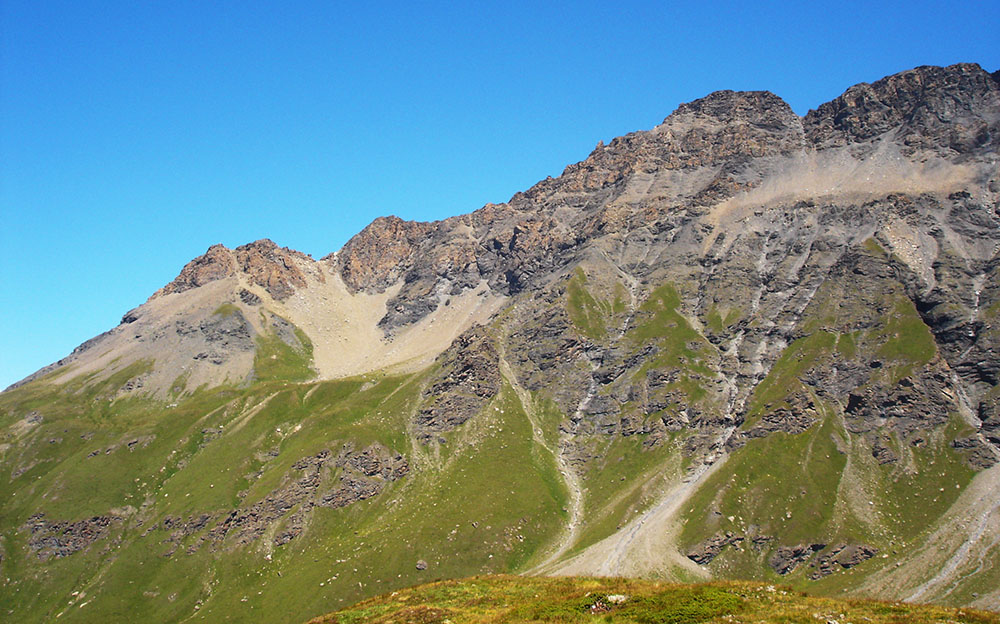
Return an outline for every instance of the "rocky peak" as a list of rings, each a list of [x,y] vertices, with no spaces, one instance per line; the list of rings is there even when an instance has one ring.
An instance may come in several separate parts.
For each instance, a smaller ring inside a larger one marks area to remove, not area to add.
[[[268,238],[237,247],[233,252],[240,270],[254,283],[262,287],[276,300],[283,301],[293,294],[295,287],[305,287],[306,283],[304,275],[295,263],[295,259],[310,260],[305,254],[284,247],[280,247]]]
[[[493,291],[507,295],[520,291],[536,276],[543,276],[575,256],[575,249],[612,224],[631,222],[627,216],[636,206],[615,199],[629,196],[630,181],[640,177],[647,188],[654,177],[658,186],[684,172],[701,169],[685,189],[672,182],[661,191],[700,210],[757,184],[768,166],[758,159],[866,141],[892,131],[905,152],[925,146],[966,155],[1000,135],[1000,89],[995,78],[973,63],[946,67],[922,67],[848,89],[842,96],[801,118],[779,97],[767,91],[720,91],[684,104],[651,130],[635,132],[599,144],[586,160],[568,167],[558,178],[547,178],[505,204],[489,205],[466,218],[430,223],[408,221],[392,216],[378,218],[350,240],[331,261],[351,292],[380,292],[402,281],[402,289],[390,304],[383,328],[414,322],[436,307],[443,293],[457,294],[486,279]],[[306,284],[293,252],[264,239],[230,251],[218,245],[188,265],[177,279],[158,293],[178,292],[240,272],[281,301]],[[637,220],[648,220],[658,208],[646,206]]]
[[[925,148],[944,153],[965,153],[996,140],[1000,110],[1000,84],[977,64],[962,63],[946,67],[924,66],[890,76],[871,84],[863,83],[851,87],[843,94],[806,115],[804,122],[808,138],[820,149],[864,142],[896,129],[908,151]]]
[[[715,165],[731,161],[787,153],[800,149],[804,144],[801,120],[781,98],[767,91],[717,91],[703,98],[682,105],[651,132],[660,145],[658,152],[664,166],[670,169]]]
[[[700,99],[682,105],[659,125],[650,131],[636,132],[614,139],[607,145],[599,144],[586,160],[567,168],[563,175],[571,190],[592,190],[606,187],[630,176],[637,171],[675,170],[717,165],[756,157],[788,153],[802,148],[804,144],[801,120],[781,98],[767,91],[718,91]]]
[[[294,287],[304,287],[306,283],[302,273],[294,262],[294,258],[309,259],[304,254],[277,245],[269,239],[262,239],[231,250],[220,244],[213,245],[202,255],[188,263],[174,280],[156,292],[151,299],[164,295],[182,292],[241,273],[246,275],[251,282],[262,287],[276,299],[282,302],[292,294]]]
[[[341,275],[346,285],[354,291],[381,292],[391,285],[411,267],[416,252],[422,240],[436,228],[436,224],[403,220],[395,216],[377,218],[345,244],[338,256]]]
[[[691,102],[681,104],[676,111],[666,118],[663,123],[669,125],[672,119],[679,119],[690,115],[723,123],[747,123],[764,127],[776,127],[795,126],[797,117],[786,102],[776,95],[767,91],[743,91],[721,90]]]
[[[156,292],[151,299],[164,295],[183,292],[190,289],[202,286],[208,283],[234,275],[236,270],[236,263],[231,250],[220,244],[216,244],[209,247],[206,253],[189,262],[175,279]]]

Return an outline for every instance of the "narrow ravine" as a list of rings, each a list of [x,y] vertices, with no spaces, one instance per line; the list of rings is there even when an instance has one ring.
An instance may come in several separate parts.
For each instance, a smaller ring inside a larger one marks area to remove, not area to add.
[[[567,489],[569,498],[567,510],[569,517],[566,528],[560,537],[554,551],[526,573],[533,573],[555,561],[571,547],[577,537],[583,514],[583,492],[579,479],[562,450],[568,434],[561,434],[559,448],[554,449],[546,442],[541,424],[538,419],[533,400],[529,392],[519,382],[506,357],[505,350],[501,347],[499,360],[501,373],[507,379],[518,398],[531,426],[533,442],[551,454]],[[578,414],[594,396],[588,392],[577,409]]]
[[[570,494],[570,498],[567,509],[569,516],[567,526],[554,551],[541,562],[530,570],[529,573],[536,572],[557,561],[573,546],[577,539],[582,522],[584,507],[584,495],[579,476],[567,458],[567,449],[574,436],[569,433],[560,433],[559,452],[553,453],[559,470]],[[597,392],[597,382],[592,376],[586,393],[579,403],[574,414],[574,421],[578,421]]]

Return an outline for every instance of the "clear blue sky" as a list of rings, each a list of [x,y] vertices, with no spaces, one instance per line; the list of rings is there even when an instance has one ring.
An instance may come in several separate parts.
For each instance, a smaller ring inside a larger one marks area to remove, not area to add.
[[[499,202],[585,157],[598,141],[657,124],[678,105],[719,89],[768,89],[783,97],[801,115],[852,85],[919,65],[973,61],[992,71],[1000,68],[1000,2],[920,2],[671,2],[508,3],[492,8],[457,2],[65,2],[2,0],[0,4],[0,298],[0,388],[65,355],[81,342],[116,325],[124,312],[141,303],[213,242],[234,246],[263,237],[319,257],[335,250],[378,214],[426,220],[468,212],[488,202]]]

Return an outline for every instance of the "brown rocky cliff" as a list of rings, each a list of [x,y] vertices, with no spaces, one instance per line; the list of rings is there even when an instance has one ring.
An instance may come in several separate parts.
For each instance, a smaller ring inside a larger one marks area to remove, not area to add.
[[[236,263],[231,251],[220,243],[209,247],[205,254],[189,262],[175,279],[156,292],[151,299],[164,295],[182,292],[234,275],[236,270]]]
[[[251,282],[262,287],[277,300],[284,301],[293,294],[296,287],[301,288],[306,286],[305,277],[295,263],[294,258],[309,260],[308,256],[296,251],[278,246],[268,239],[263,239],[238,247],[233,252],[241,272],[247,275]]]
[[[294,262],[294,258],[309,259],[305,254],[286,248],[280,247],[268,239],[262,239],[230,250],[221,244],[213,245],[202,255],[188,263],[174,280],[156,292],[151,299],[164,295],[182,292],[241,273],[247,276],[250,282],[262,287],[277,300],[284,301],[294,292],[294,288],[307,286],[304,276]]]
[[[420,244],[435,228],[435,224],[407,221],[394,216],[377,218],[345,244],[338,256],[341,275],[346,285],[354,291],[380,292],[397,281],[412,265],[416,251]]]

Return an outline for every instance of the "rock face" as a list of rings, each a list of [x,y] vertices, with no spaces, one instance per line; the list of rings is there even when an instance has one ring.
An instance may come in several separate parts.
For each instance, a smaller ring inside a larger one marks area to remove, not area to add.
[[[695,548],[688,552],[687,557],[696,563],[704,565],[709,563],[719,555],[725,547],[741,542],[744,538],[729,532],[722,534],[718,534],[707,540]]]
[[[835,547],[829,552],[819,557],[814,565],[815,570],[809,574],[809,578],[816,580],[833,573],[838,566],[843,569],[849,569],[869,559],[878,553],[878,549],[862,544],[842,544]]]
[[[809,113],[804,120],[808,140],[822,149],[852,144],[861,144],[888,132],[894,132],[903,139],[904,151],[911,154],[919,150],[928,150],[947,156],[975,153],[994,148],[998,130],[997,80],[974,64],[960,64],[947,67],[922,67],[884,78],[870,85],[863,83],[850,88],[841,96]]]
[[[347,242],[338,256],[341,275],[345,283],[356,291],[383,291],[397,281],[402,274],[412,267],[415,252],[428,233],[434,229],[434,224],[408,222],[396,217],[380,217]]]
[[[740,546],[745,543],[749,545],[756,551],[762,551],[774,537],[762,535],[756,535],[748,536],[727,531],[714,535],[688,552],[687,557],[696,563],[703,565],[707,564],[720,555],[727,546]],[[782,553],[783,549],[778,549],[778,553]]]
[[[425,441],[431,440],[434,434],[451,430],[465,422],[479,412],[500,390],[500,378],[497,352],[490,339],[480,327],[461,335],[449,350],[439,358],[440,368],[423,394],[424,406],[419,410],[414,423],[419,437]]]
[[[221,245],[214,245],[203,255],[186,265],[177,278],[154,294],[154,298],[168,294],[179,293],[202,286],[211,282],[238,275],[244,276],[248,282],[263,287],[275,300],[284,301],[298,288],[306,287],[304,275],[297,265],[296,260],[311,262],[308,256],[287,248],[281,248],[268,239],[263,239],[230,250]]]
[[[193,260],[184,267],[178,277],[158,291],[152,296],[156,297],[167,294],[178,293],[202,286],[210,282],[226,278],[235,274],[236,270],[236,262],[230,250],[219,243],[210,247],[205,254]]]
[[[262,287],[276,300],[283,301],[292,295],[295,289],[305,287],[306,283],[302,272],[297,266],[295,260],[310,261],[309,257],[287,248],[281,248],[267,238],[236,248],[233,253],[239,270],[254,284]]]
[[[233,309],[230,313],[214,315],[208,319],[204,320],[195,328],[182,321],[178,321],[175,325],[175,332],[182,338],[196,333],[206,344],[209,350],[199,351],[194,357],[195,361],[205,359],[217,365],[223,364],[228,358],[229,352],[234,351],[252,352],[255,347],[253,339],[253,331],[241,312]]]
[[[781,547],[777,549],[769,560],[769,564],[778,574],[785,575],[791,572],[802,563],[809,559],[813,554],[823,549],[825,544],[802,544],[790,547]]]
[[[275,545],[284,545],[303,532],[311,509],[316,506],[339,508],[379,495],[386,483],[404,477],[409,471],[406,459],[379,446],[371,446],[357,453],[350,445],[345,445],[336,457],[329,450],[298,461],[292,467],[302,475],[292,479],[259,502],[245,509],[234,510],[219,522],[210,532],[211,539],[218,541],[232,539],[236,545],[245,545],[259,538],[273,525],[291,513],[283,529],[273,538]],[[328,474],[331,468],[341,468],[338,484],[330,486]]]

